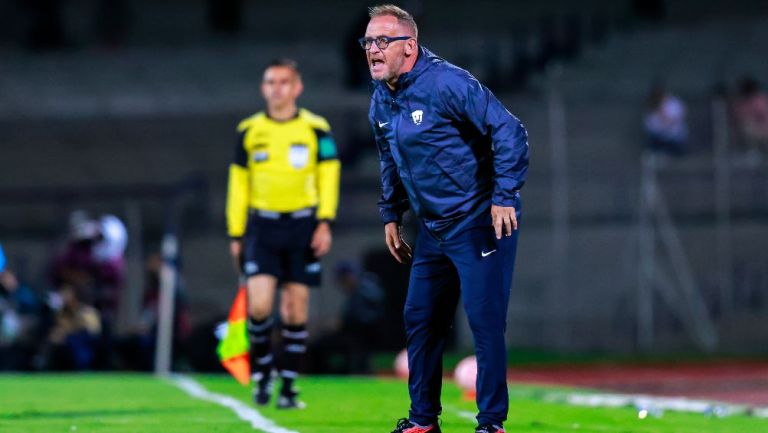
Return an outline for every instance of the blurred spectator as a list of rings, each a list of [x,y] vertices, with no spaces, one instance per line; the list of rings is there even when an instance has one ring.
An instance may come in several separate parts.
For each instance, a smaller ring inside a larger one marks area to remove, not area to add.
[[[32,358],[37,342],[35,337],[39,321],[40,305],[34,292],[28,287],[20,282],[12,271],[6,266],[7,260],[0,245],[0,370],[24,370],[30,368]]]
[[[644,120],[645,131],[648,135],[650,150],[666,153],[677,156],[684,154],[688,149],[688,139],[689,135],[686,119],[687,110],[685,104],[678,98],[665,90],[663,86],[656,84],[651,89],[648,100],[649,108]]]
[[[127,229],[120,219],[113,215],[106,214],[101,216],[98,220],[98,226],[99,234],[94,246],[93,252],[95,261],[101,266],[107,267],[112,270],[116,284],[120,285],[124,276],[125,264],[124,256],[128,239]]]
[[[85,302],[92,303],[108,320],[114,317],[124,274],[124,253],[127,242],[127,232],[122,222],[114,215],[105,215],[98,219],[91,219],[84,211],[75,211],[70,217],[67,247],[54,260],[51,272],[51,279],[54,286],[70,285],[76,288]]]
[[[51,294],[50,305],[54,311],[53,325],[49,333],[41,354],[41,366],[46,369],[63,370],[86,370],[94,367],[102,328],[99,312],[94,308],[81,301],[78,291],[74,286],[65,284],[58,291]]]
[[[141,312],[138,322],[134,324],[128,335],[119,340],[118,346],[123,363],[123,367],[128,369],[149,371],[153,368],[159,310],[160,291],[161,287],[160,278],[163,261],[160,253],[153,253],[147,259],[145,266],[145,288]],[[181,288],[177,286],[175,297],[173,333],[173,351],[175,355],[184,351],[184,344],[191,334],[191,322]]]
[[[98,341],[95,366],[101,368],[113,368],[114,354],[112,328],[116,316],[125,269],[124,254],[127,243],[127,231],[123,223],[114,215],[104,215],[97,219],[91,218],[85,211],[75,211],[70,215],[68,241],[66,247],[54,260],[51,270],[51,281],[55,288],[70,287],[76,291],[79,302],[95,308],[99,315],[101,324]]]
[[[336,268],[336,280],[339,288],[346,297],[342,310],[340,323],[335,326],[335,331],[319,339],[313,352],[321,365],[315,366],[324,372],[366,374],[371,372],[370,359],[377,339],[378,329],[384,317],[384,294],[375,275],[361,271],[359,265],[353,262],[345,261],[338,264]]]
[[[753,77],[745,77],[738,83],[738,94],[733,107],[739,135],[748,150],[764,152],[768,150],[768,94],[760,89],[759,83]]]

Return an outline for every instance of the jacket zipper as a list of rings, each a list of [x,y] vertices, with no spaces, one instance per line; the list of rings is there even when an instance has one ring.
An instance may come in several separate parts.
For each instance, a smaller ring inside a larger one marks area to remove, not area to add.
[[[396,116],[393,117],[393,123],[395,140],[409,175],[410,183],[416,197],[419,207],[419,211],[423,210],[423,206],[421,202],[421,196],[414,180],[410,162],[407,157],[406,152],[400,144],[399,124],[401,119],[401,113],[400,115],[401,108],[394,97],[391,97],[391,103],[397,107],[397,111]]]

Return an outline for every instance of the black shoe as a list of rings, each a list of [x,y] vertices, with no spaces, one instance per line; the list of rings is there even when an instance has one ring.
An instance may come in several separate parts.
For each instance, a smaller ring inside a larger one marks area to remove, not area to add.
[[[276,407],[279,409],[306,409],[306,404],[298,399],[298,392],[294,390],[283,390],[280,394],[277,403]]]
[[[256,405],[263,406],[269,404],[273,390],[273,385],[275,376],[274,372],[267,373],[261,372],[257,372],[252,375],[254,386],[253,398]]]
[[[419,426],[404,417],[397,422],[396,429],[391,432],[394,433],[441,433],[440,427],[437,423],[426,426]]]
[[[479,426],[476,428],[475,433],[505,433],[505,431],[502,426],[488,423]]]

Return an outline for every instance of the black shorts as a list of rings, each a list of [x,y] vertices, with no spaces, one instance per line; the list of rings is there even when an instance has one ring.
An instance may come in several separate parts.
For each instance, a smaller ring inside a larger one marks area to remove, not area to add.
[[[319,286],[321,282],[321,265],[310,246],[313,233],[318,224],[314,214],[308,217],[279,219],[267,218],[252,212],[249,216],[243,243],[243,272],[248,277],[263,274],[275,276],[280,283],[291,282],[301,283],[310,286]]]

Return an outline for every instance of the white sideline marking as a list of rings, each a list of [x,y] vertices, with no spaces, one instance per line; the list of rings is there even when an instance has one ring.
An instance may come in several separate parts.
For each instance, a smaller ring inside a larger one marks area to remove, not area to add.
[[[564,402],[568,404],[579,406],[616,408],[621,407],[633,407],[652,411],[663,410],[699,413],[719,417],[723,417],[740,414],[760,418],[768,418],[768,407],[753,407],[702,400],[697,400],[681,397],[659,397],[646,395],[609,393],[595,394],[581,394],[577,393],[567,394],[556,393],[545,398],[545,400],[556,402]],[[475,422],[475,413],[457,408],[448,404],[443,407],[460,417]]]
[[[763,418],[768,417],[768,408],[754,408],[744,405],[731,404],[713,401],[691,399],[682,397],[659,397],[646,395],[609,393],[595,394],[583,394],[575,393],[564,395],[555,395],[548,397],[549,401],[563,401],[572,405],[594,407],[630,407],[655,409],[706,414],[720,417],[741,414],[745,414]]]
[[[241,401],[226,395],[214,393],[209,391],[196,381],[188,377],[181,375],[171,375],[170,378],[173,383],[192,397],[217,404],[230,409],[241,419],[249,423],[254,429],[270,433],[299,433],[296,431],[286,429],[277,425],[271,420],[261,415],[257,410]]]
[[[655,397],[644,395],[635,395],[613,394],[607,394],[571,394],[567,396],[566,400],[569,404],[583,406],[621,407],[630,406],[654,406],[660,409],[687,412],[703,412],[717,404],[708,401],[696,400],[680,397]]]

